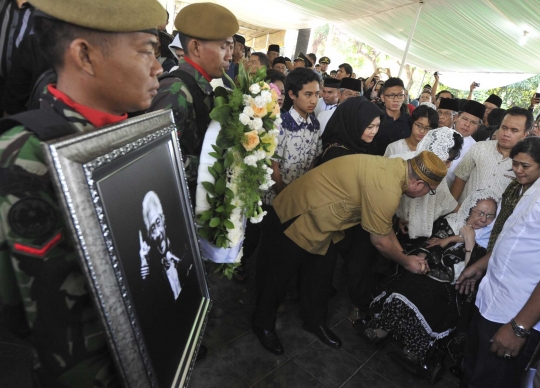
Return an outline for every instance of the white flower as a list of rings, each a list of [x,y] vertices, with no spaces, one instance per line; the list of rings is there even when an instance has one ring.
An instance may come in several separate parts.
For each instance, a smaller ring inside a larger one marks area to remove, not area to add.
[[[256,156],[254,155],[249,155],[244,158],[244,163],[249,166],[257,167],[257,160],[258,160]]]
[[[263,150],[256,150],[253,155],[258,159],[256,160],[264,160],[266,157],[266,152]]]
[[[255,95],[259,94],[261,91],[260,86],[257,84],[252,84],[249,88],[250,92]]]
[[[277,126],[281,125],[282,121],[283,120],[279,117],[276,117],[274,121],[274,124]]]
[[[242,124],[247,125],[248,125],[251,120],[249,115],[245,113],[241,113],[239,116],[239,120]],[[250,107],[249,109],[251,109]],[[246,108],[247,110],[247,107]]]
[[[261,135],[262,135],[267,131],[263,128],[262,128],[258,130],[258,134]]]
[[[262,202],[260,199],[257,204],[259,205],[257,206],[262,206]]]
[[[273,169],[267,166],[264,167],[266,167],[266,171],[267,175],[271,176],[272,172],[273,174]]]
[[[271,92],[267,90],[263,90],[261,93],[261,96],[264,100],[266,104],[272,102],[272,97]]]
[[[252,126],[249,127],[254,130],[258,130],[262,128],[263,126],[263,122],[261,118],[254,118],[252,122]]]
[[[273,129],[268,132],[268,133],[272,135],[277,136],[281,133],[280,132],[278,129]]]
[[[250,107],[252,106],[246,106],[243,111],[243,114],[248,115],[246,116],[252,117],[254,116],[254,112],[252,108]]]
[[[252,217],[250,218],[250,222],[254,224],[256,223],[260,223],[264,217],[267,213],[268,212],[264,211],[256,216],[257,217]]]
[[[255,104],[258,108],[262,108],[266,106],[267,104],[267,103],[263,97],[259,96],[255,97]]]
[[[253,98],[251,96],[243,94],[243,105],[246,106],[250,106],[252,104],[253,100]]]

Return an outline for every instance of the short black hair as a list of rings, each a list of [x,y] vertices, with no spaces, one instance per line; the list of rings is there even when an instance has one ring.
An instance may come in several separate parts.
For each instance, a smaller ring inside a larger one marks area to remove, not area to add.
[[[388,88],[392,87],[399,86],[405,89],[405,87],[402,79],[397,77],[390,77],[387,81],[386,80],[382,86],[381,85],[380,93],[379,95],[383,94]]]
[[[340,65],[339,64],[338,68],[343,68],[343,69],[346,73],[347,74],[351,76],[353,72],[353,69],[351,65],[347,63],[344,63]]]
[[[456,97],[448,90],[443,90],[439,91],[436,95],[436,99],[440,99],[439,98],[442,93],[449,93],[452,97],[450,98],[454,99]]]
[[[312,53],[308,53],[310,54],[307,54],[307,56],[311,61],[313,65],[315,65],[317,61],[317,57],[316,54]]]
[[[261,52],[254,52],[250,54],[250,56],[253,55],[258,57],[259,59],[259,61],[262,66],[266,66],[267,69],[269,66],[269,61],[267,55]]]
[[[293,104],[292,100],[289,96],[289,90],[296,96],[298,96],[298,93],[303,89],[304,85],[314,81],[320,82],[317,73],[310,69],[306,68],[297,68],[288,73],[285,83],[285,98],[283,108],[288,111]]]
[[[274,83],[277,81],[281,81],[284,85],[285,84],[286,76],[280,71],[273,69],[268,69],[266,72],[265,82]]]
[[[410,117],[410,124],[411,128],[415,121],[423,117],[427,118],[429,122],[429,126],[433,129],[438,128],[438,124],[439,118],[438,113],[432,108],[426,105],[421,105],[414,109]]]
[[[453,161],[459,158],[461,154],[461,150],[464,142],[463,137],[463,136],[456,131],[453,131],[453,134],[454,146],[450,148],[448,152],[449,154],[448,160]]]
[[[512,107],[506,111],[504,117],[503,115],[503,120],[506,115],[517,116],[526,116],[525,131],[526,133],[530,131],[532,127],[534,120],[533,115],[531,111],[527,109],[519,107]]]
[[[519,141],[512,149],[510,153],[510,158],[514,158],[517,154],[522,153],[528,154],[536,163],[540,164],[540,137],[533,136],[531,137],[527,137]]]
[[[338,72],[335,70],[331,70],[330,73],[330,75],[334,74],[334,75]]]
[[[180,42],[184,51],[185,55],[189,57],[189,49],[188,51],[189,46],[189,42],[195,38],[192,37],[187,35],[180,32],[178,33]],[[207,40],[197,38],[197,40],[203,41],[203,42]]]
[[[94,30],[58,20],[54,20],[40,17],[35,17],[34,30],[41,50],[47,60],[57,72],[64,67],[64,55],[70,44],[74,40],[78,38],[82,38],[94,45],[100,47],[104,55],[107,55],[115,35],[114,33]]]
[[[495,127],[498,129],[506,113],[506,110],[501,108],[493,108],[488,115],[487,119],[490,127]]]

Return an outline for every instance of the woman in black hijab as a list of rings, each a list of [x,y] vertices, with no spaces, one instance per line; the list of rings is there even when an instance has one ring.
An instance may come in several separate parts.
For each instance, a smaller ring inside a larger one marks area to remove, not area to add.
[[[352,154],[375,154],[376,149],[373,143],[373,139],[378,131],[380,123],[385,114],[376,106],[364,97],[352,97],[339,104],[329,121],[322,136],[322,141],[324,150],[320,160],[320,164],[337,157]]]
[[[376,148],[373,139],[378,131],[380,123],[384,116],[383,111],[364,97],[352,97],[339,104],[328,123],[322,136],[323,153],[320,159],[320,165],[334,158],[352,154],[376,154]],[[351,300],[351,306],[348,319],[353,323],[363,318],[368,309],[371,302],[371,290],[375,285],[374,274],[372,270],[373,264],[376,258],[377,250],[371,243],[369,233],[363,229],[360,224],[346,230],[344,239],[338,243],[338,248],[344,261],[343,269],[347,279],[349,296]]]

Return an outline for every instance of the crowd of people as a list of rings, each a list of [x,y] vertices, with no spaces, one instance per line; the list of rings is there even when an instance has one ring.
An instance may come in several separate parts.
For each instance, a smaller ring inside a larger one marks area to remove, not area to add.
[[[330,57],[299,53],[293,60],[282,55],[283,48],[274,43],[264,52],[252,52],[239,32],[238,20],[228,9],[214,3],[197,3],[184,7],[175,18],[175,35],[164,32],[169,16],[156,0],[96,0],[83,6],[80,1],[68,0],[59,8],[54,0],[17,1],[0,0],[0,20],[13,28],[0,35],[0,82],[4,119],[0,123],[0,267],[1,324],[16,340],[29,344],[31,362],[21,363],[13,373],[33,377],[44,386],[78,386],[82,380],[105,388],[119,383],[104,331],[87,290],[85,277],[76,259],[76,249],[67,237],[40,143],[67,134],[43,119],[43,110],[76,133],[120,122],[131,116],[162,109],[172,109],[178,131],[189,188],[194,191],[202,145],[214,103],[212,82],[219,79],[227,87],[243,67],[252,75],[265,66],[266,80],[280,90],[281,122],[272,175],[273,185],[264,196],[265,218],[260,225],[247,224],[243,262],[234,275],[237,282],[245,282],[248,260],[255,260],[257,297],[252,326],[263,348],[277,355],[285,353],[275,326],[277,312],[289,289],[297,289],[303,328],[331,347],[342,347],[342,341],[328,326],[327,313],[337,259],[341,256],[351,306],[348,318],[360,335],[376,343],[392,336],[404,345],[396,360],[407,365],[423,366],[443,348],[457,362],[462,387],[517,387],[540,342],[540,238],[540,115],[534,120],[533,111],[540,101],[533,95],[530,106],[503,108],[504,100],[493,93],[486,101],[473,100],[474,81],[467,99],[460,100],[447,90],[439,90],[439,75],[435,73],[435,85],[425,85],[417,99],[411,99],[402,79],[392,76],[389,69],[378,68],[368,78],[357,78],[351,65],[343,63],[332,71]],[[38,98],[41,109],[28,110]]]

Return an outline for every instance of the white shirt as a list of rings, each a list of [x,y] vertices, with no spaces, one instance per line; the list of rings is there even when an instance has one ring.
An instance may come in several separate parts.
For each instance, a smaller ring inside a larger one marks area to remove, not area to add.
[[[317,120],[319,121],[320,125],[320,135],[322,136],[328,122],[332,116],[335,111],[335,109],[331,109],[333,110],[328,110],[320,112],[317,116]]]
[[[488,265],[487,272],[479,287],[476,303],[482,316],[489,321],[505,324],[515,317],[528,300],[540,280],[540,179],[538,179],[533,186],[525,192],[511,215],[506,222],[496,242]],[[533,329],[540,330],[540,323],[536,323]]]
[[[315,108],[314,113],[315,117],[318,117],[319,114],[324,111],[333,110],[337,107],[337,103],[332,105],[327,105],[322,97],[320,97]]]
[[[462,149],[461,149],[459,158],[455,159],[448,170],[446,178],[447,180],[448,185],[450,188],[455,178],[454,171],[457,167],[472,145],[476,143],[476,141],[470,136],[463,138],[463,144]]]
[[[497,149],[498,142],[494,139],[489,141],[482,141],[472,145],[454,172],[455,176],[467,181],[458,201],[461,205],[467,196],[480,189],[491,189],[500,199],[508,184],[516,177],[512,169],[512,159],[508,157],[504,157]]]
[[[407,144],[406,139],[401,139],[396,141],[389,144],[386,149],[384,156],[386,157],[390,157],[394,155],[398,155],[406,153],[411,151]]]

